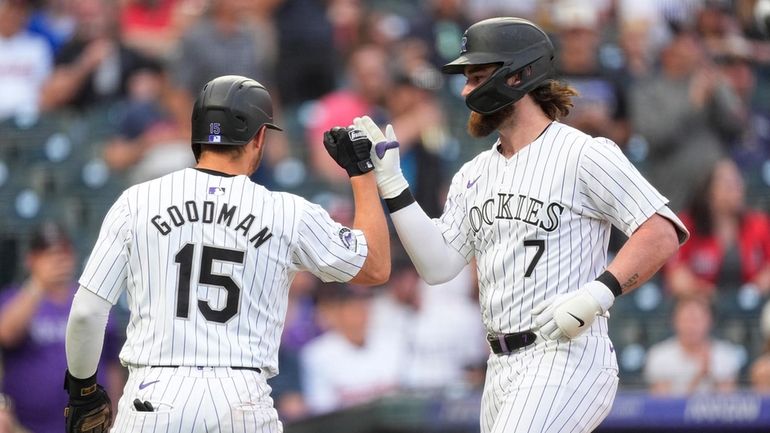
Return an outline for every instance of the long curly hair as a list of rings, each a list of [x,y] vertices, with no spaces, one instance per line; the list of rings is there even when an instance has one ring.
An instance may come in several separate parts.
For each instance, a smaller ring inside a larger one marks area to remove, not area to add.
[[[554,79],[549,79],[529,93],[529,94],[540,107],[549,119],[556,120],[567,116],[574,105],[572,98],[579,95],[577,90],[568,84],[562,81]]]

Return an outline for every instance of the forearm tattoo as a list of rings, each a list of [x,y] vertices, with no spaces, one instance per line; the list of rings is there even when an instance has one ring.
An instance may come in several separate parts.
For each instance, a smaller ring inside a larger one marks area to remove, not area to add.
[[[638,273],[634,273],[625,283],[623,283],[621,288],[626,289],[633,286],[637,283],[639,277]]]

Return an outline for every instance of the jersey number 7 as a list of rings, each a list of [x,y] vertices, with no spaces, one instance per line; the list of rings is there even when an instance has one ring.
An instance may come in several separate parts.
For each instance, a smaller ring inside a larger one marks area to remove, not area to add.
[[[541,239],[532,239],[530,240],[525,240],[523,243],[524,248],[535,246],[537,249],[533,258],[526,270],[524,277],[530,277],[533,272],[535,267],[540,259],[544,251],[545,247],[545,240]]]
[[[203,285],[216,286],[225,289],[227,293],[225,307],[220,310],[213,310],[208,302],[199,299],[197,303],[199,311],[207,320],[219,323],[225,323],[237,314],[241,289],[233,279],[228,276],[212,274],[212,265],[215,260],[239,264],[243,264],[245,252],[208,246],[204,246],[201,257],[199,283]],[[190,290],[193,259],[196,244],[188,243],[175,256],[175,263],[179,264],[177,295],[176,316],[180,318],[189,318],[189,310]]]

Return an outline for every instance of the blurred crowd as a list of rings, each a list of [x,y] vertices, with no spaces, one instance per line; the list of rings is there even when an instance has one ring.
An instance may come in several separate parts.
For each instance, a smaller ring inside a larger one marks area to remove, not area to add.
[[[265,158],[252,179],[273,189],[295,192],[323,205],[339,222],[351,223],[352,207],[347,176],[323,150],[322,132],[366,113],[381,124],[392,123],[401,141],[402,167],[417,200],[431,217],[440,215],[451,173],[491,142],[471,139],[464,130],[468,112],[459,94],[464,78],[441,76],[437,67],[458,55],[463,31],[473,22],[491,16],[521,16],[535,21],[548,31],[558,50],[556,64],[560,77],[579,91],[575,109],[564,121],[592,135],[612,138],[686,221],[693,237],[653,282],[671,308],[664,319],[665,337],[650,343],[639,372],[651,392],[668,395],[728,391],[745,386],[770,394],[770,306],[760,307],[770,299],[770,4],[763,0],[147,0],[0,0],[0,130],[33,130],[47,118],[87,118],[93,113],[109,113],[98,126],[108,134],[85,148],[126,186],[193,164],[189,143],[191,105],[201,86],[216,75],[247,75],[265,84],[278,104],[278,122],[286,132],[269,134]],[[427,286],[396,243],[392,277],[386,285],[371,291],[344,284],[323,284],[308,275],[299,275],[293,283],[280,357],[281,374],[272,380],[276,405],[285,421],[361,403],[400,390],[464,390],[481,388],[488,349],[479,316],[475,271],[470,267],[448,285]],[[64,325],[86,249],[71,240],[72,220],[42,222],[25,233],[2,233],[24,241],[4,256],[8,287],[0,291],[0,348],[3,362],[0,404],[0,431],[48,432],[61,430]],[[760,340],[751,347],[717,332],[726,292],[754,305],[744,317]],[[126,318],[119,310],[112,316],[103,369],[111,394],[118,396],[124,375],[116,359]],[[0,157],[14,155],[5,139],[0,132]],[[2,219],[34,217],[22,212]],[[612,243],[615,249],[624,241],[619,234]],[[625,320],[618,314],[610,328]],[[95,235],[99,223],[85,229]]]

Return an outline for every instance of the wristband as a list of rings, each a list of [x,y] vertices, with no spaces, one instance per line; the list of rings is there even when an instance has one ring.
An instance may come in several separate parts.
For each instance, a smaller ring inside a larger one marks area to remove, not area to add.
[[[91,377],[83,379],[76,378],[69,373],[69,369],[65,373],[64,389],[67,390],[71,398],[80,398],[87,397],[97,391],[98,386],[96,380],[96,372]]]
[[[400,194],[395,197],[389,199],[385,199],[386,206],[391,214],[410,205],[415,202],[415,200],[407,186]]]
[[[606,285],[611,291],[615,297],[617,297],[623,294],[621,286],[619,282],[615,276],[611,273],[609,271],[605,270],[601,275],[596,278],[596,280]]]

